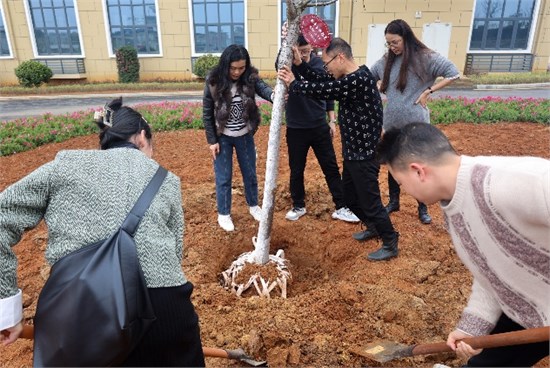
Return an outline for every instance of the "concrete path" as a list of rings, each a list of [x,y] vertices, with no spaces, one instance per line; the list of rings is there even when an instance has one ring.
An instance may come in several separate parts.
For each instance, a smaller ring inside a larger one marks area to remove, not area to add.
[[[131,106],[143,103],[156,103],[166,101],[202,101],[202,91],[187,91],[183,92],[151,92],[74,95],[36,96],[0,97],[0,121],[11,120],[24,117],[40,116],[46,113],[61,114],[101,107],[107,102],[119,96],[123,96],[125,104]],[[539,84],[489,86],[483,85],[479,86],[475,89],[454,89],[450,86],[439,92],[434,93],[433,98],[439,98],[447,96],[454,97],[479,98],[488,96],[534,98],[550,98],[550,83],[537,83]]]

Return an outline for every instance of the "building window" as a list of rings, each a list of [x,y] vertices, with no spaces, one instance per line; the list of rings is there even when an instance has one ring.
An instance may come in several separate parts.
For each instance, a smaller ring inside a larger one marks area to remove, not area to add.
[[[332,3],[332,4],[324,6],[308,7],[304,10],[302,14],[314,14],[318,16],[326,22],[329,27],[331,33],[334,37],[337,31],[336,26],[336,14],[337,8],[336,3]],[[281,0],[281,26],[287,18],[287,7],[286,0]],[[315,4],[314,0],[311,4]]]
[[[160,45],[158,31],[156,0],[107,0],[107,9],[112,51],[113,54],[121,47],[130,45],[135,47],[139,54],[151,54],[156,55],[160,54]]]
[[[526,51],[529,45],[529,41],[533,19],[534,11],[536,0],[477,0],[476,4],[470,44],[470,50],[519,50]]]
[[[76,17],[76,12],[73,0],[29,0],[28,2],[36,46],[38,56],[61,55],[82,55],[81,47]]]
[[[6,30],[6,26],[4,14],[3,4],[0,2],[0,58],[3,57],[11,57],[11,49],[8,37]]]
[[[229,45],[234,44],[245,45],[245,22],[244,17],[245,11],[244,4],[244,0],[192,0],[192,21],[194,40],[194,53],[198,54],[209,53],[221,53]]]

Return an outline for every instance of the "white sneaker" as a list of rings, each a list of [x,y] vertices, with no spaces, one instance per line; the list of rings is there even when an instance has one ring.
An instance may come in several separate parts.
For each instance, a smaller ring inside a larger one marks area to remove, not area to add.
[[[288,211],[285,217],[287,220],[294,221],[298,220],[301,217],[306,214],[307,211],[306,211],[305,207],[294,207],[289,211]]]
[[[262,209],[258,206],[252,206],[254,207],[249,207],[249,212],[253,217],[255,220],[259,222],[261,219]]]
[[[218,222],[221,228],[228,232],[234,231],[234,225],[231,218],[231,215],[222,215],[218,214]]]
[[[343,208],[338,209],[332,213],[332,218],[348,222],[355,223],[360,221],[358,217],[350,210],[346,207],[341,207]]]

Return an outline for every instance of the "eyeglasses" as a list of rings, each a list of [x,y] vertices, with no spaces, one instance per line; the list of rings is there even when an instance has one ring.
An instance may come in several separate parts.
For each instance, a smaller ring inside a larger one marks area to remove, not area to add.
[[[390,42],[385,42],[385,46],[389,48],[390,47],[396,47],[404,41],[401,39],[397,39]]]
[[[328,71],[328,66],[335,58],[339,56],[339,54],[336,54],[335,56],[331,58],[328,62],[323,65],[323,68],[326,70],[324,71]]]

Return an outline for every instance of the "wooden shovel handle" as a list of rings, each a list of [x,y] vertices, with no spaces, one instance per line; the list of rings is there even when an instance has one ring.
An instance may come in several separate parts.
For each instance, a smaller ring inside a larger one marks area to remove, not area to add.
[[[230,359],[234,359],[234,357],[230,357],[228,351],[219,348],[203,347],[203,353],[205,357],[214,357]],[[19,338],[28,339],[34,339],[34,325],[23,325],[23,330]]]
[[[475,349],[490,348],[514,345],[518,345],[539,342],[548,341],[550,337],[550,326],[536,328],[497,334],[466,338],[462,340],[471,346]],[[439,343],[421,344],[415,346],[412,351],[412,355],[420,355],[443,352],[450,352],[453,350],[444,342]]]
[[[203,355],[206,357],[214,357],[230,359],[228,352],[226,350],[219,348],[203,347]]]
[[[23,324],[23,330],[19,338],[28,339],[34,339],[34,326],[32,325]]]

